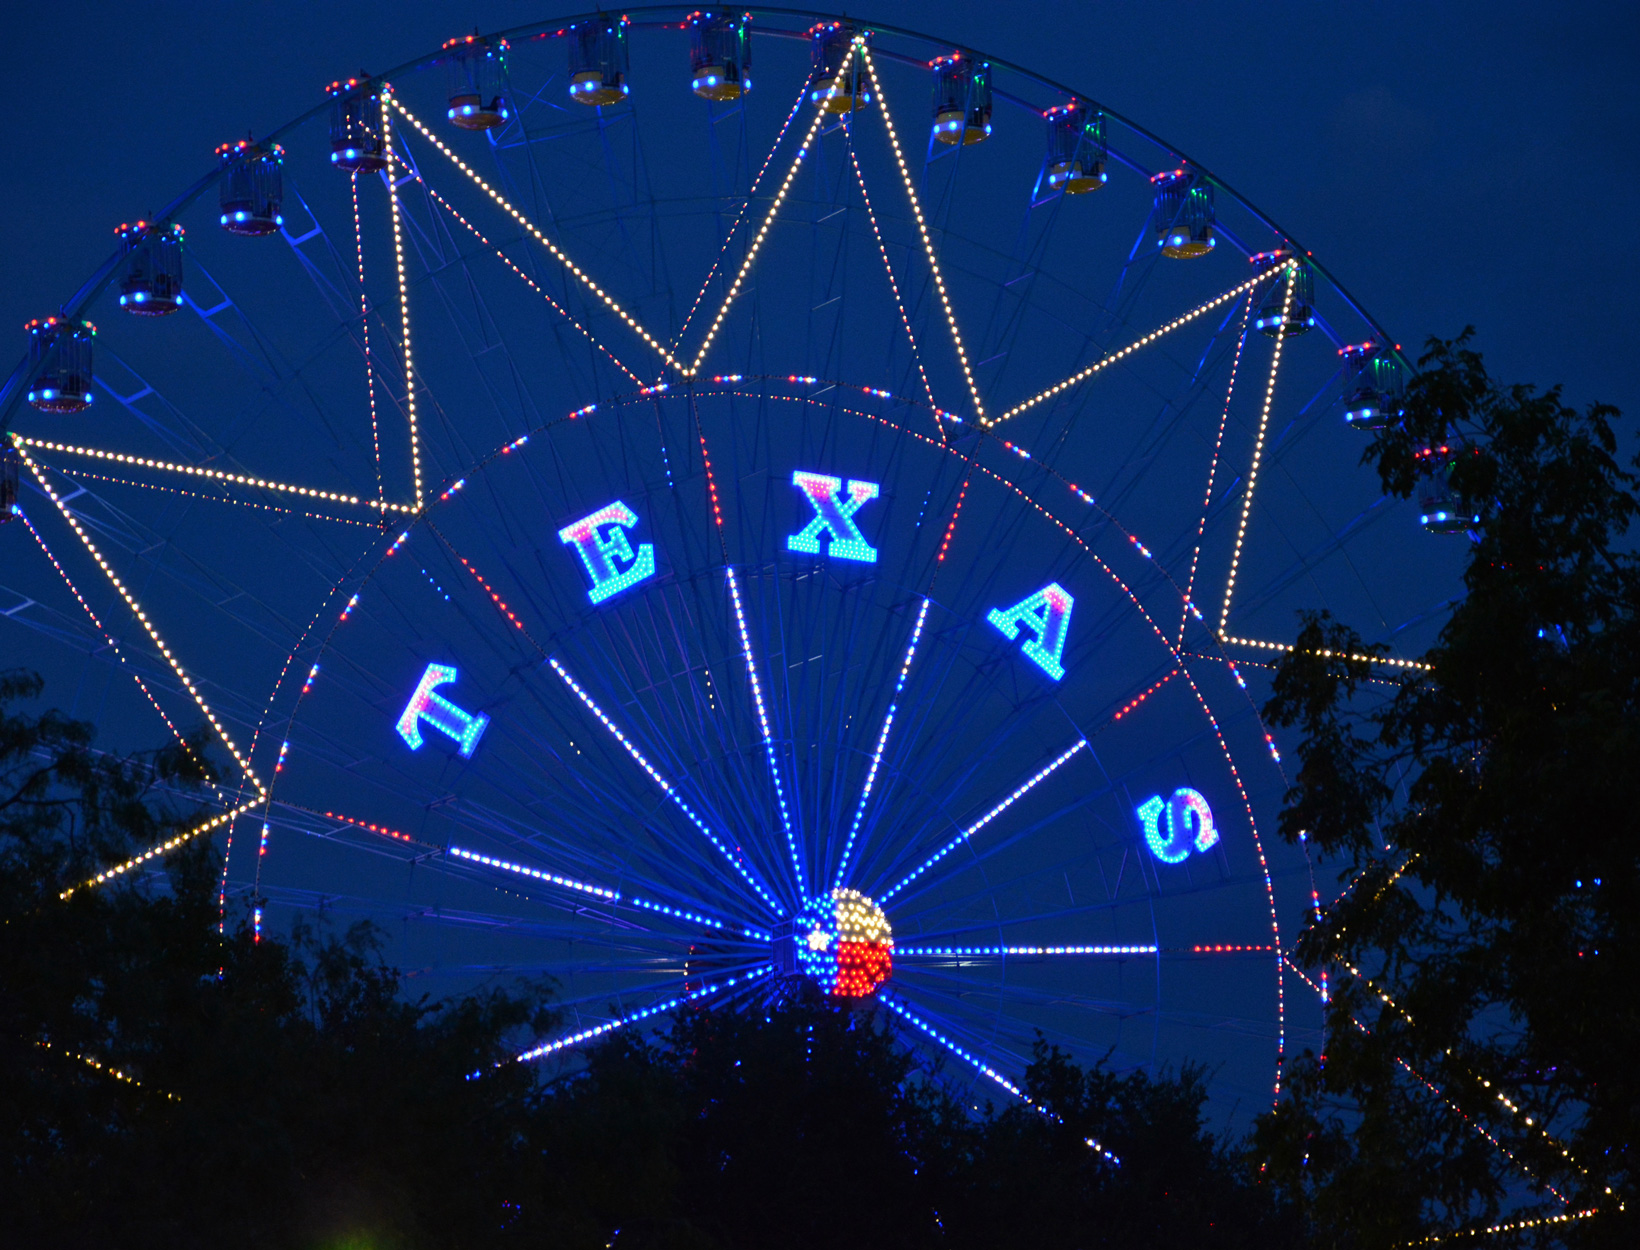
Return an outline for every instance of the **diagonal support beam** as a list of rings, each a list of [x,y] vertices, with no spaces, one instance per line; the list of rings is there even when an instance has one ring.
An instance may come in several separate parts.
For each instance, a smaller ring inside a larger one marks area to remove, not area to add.
[[[659,340],[652,335],[603,288],[599,285],[503,196],[493,188],[470,166],[462,160],[394,96],[384,92],[383,99],[402,115],[410,125],[494,201],[496,205],[548,251],[570,274],[670,366],[686,374],[690,373]]]

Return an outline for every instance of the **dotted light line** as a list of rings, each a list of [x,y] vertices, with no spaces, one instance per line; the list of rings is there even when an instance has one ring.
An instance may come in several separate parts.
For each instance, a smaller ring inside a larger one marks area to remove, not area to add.
[[[1017,404],[986,424],[991,425],[999,424],[1064,391],[1123,359],[1162,337],[1236,298],[1263,280],[1262,276],[1243,283],[1154,330],[1133,343],[1106,356],[1060,382]]]
[[[1239,526],[1231,560],[1218,630],[1222,637],[1225,631],[1246,532],[1249,521],[1268,424],[1273,405],[1273,396],[1286,335],[1278,334],[1274,339],[1271,364],[1264,395],[1252,461],[1249,471]],[[1287,274],[1282,307],[1282,325],[1286,326],[1293,297],[1297,271],[1296,262],[1287,264]]]
[[[1023,797],[1079,752],[1090,747],[1086,739],[1080,739],[1016,789],[972,825],[960,833],[880,897],[880,901],[885,902],[939,861]]]
[[[1401,1243],[1398,1249],[1428,1245],[1469,1237],[1507,1233],[1544,1226],[1560,1224],[1588,1218],[1600,1213],[1598,1209],[1590,1209],[1537,1218],[1496,1224],[1482,1228],[1471,1229],[1430,1236],[1418,1240]]]
[[[672,343],[674,351],[678,347],[709,289],[736,234],[743,222],[758,188],[771,164],[792,122],[798,115],[809,87],[806,81],[800,89],[792,107],[775,138],[757,174],[752,181],[742,204],[725,236],[723,244]]]
[[[91,1056],[55,1047],[48,1041],[38,1041],[35,1045],[67,1058],[76,1060],[108,1076],[137,1088],[147,1088],[144,1083],[128,1073],[100,1061]],[[169,1101],[181,1101],[178,1096],[170,1092],[154,1089],[150,1092],[160,1094]]]
[[[739,855],[731,851],[678,793],[675,787],[651,765],[642,753],[613,722],[556,658],[548,656],[548,662],[564,682],[615,739],[731,865],[764,902],[778,915],[785,916],[785,912],[742,861]]]
[[[89,479],[164,493],[168,493],[206,502],[248,509],[269,511],[288,516],[297,516],[377,530],[377,523],[304,510],[260,503],[198,492],[179,487],[167,486],[138,479],[75,469],[72,475],[78,480]]]
[[[1203,537],[1212,501],[1217,469],[1223,446],[1240,364],[1247,341],[1252,302],[1250,298],[1244,306],[1243,316],[1229,375],[1225,400],[1211,458],[1203,506],[1184,595],[1184,609],[1181,614],[1178,645],[1182,646],[1188,618],[1194,605],[1192,599],[1194,582],[1198,569]]]
[[[871,762],[841,859],[833,880],[833,890],[842,887],[855,841],[860,828],[897,710],[899,696],[903,691],[930,605],[930,599],[924,596],[903,660],[892,699],[885,715]]]
[[[516,1056],[517,1062],[527,1062],[572,1047],[632,1024],[670,1011],[681,1005],[693,1002],[741,984],[749,983],[772,972],[773,968],[762,968],[712,984],[622,1017],[539,1046]]]
[[[670,365],[682,371],[682,367],[662,343],[655,338],[611,296],[549,239],[503,196],[496,191],[473,169],[463,161],[397,99],[384,94],[384,101],[388,102],[428,141],[485,192],[502,211],[511,217],[612,312]]]
[[[800,896],[806,898],[808,893],[802,860],[793,831],[768,717],[763,698],[734,569],[726,564],[725,570],[735,614],[755,707],[759,722],[769,771],[775,790],[786,840],[795,871]]]
[[[1160,948],[1155,945],[1096,945],[1092,946],[1020,946],[952,947],[927,946],[917,947],[896,947],[895,957],[910,956],[943,957],[1068,956],[1107,955],[1121,956],[1158,954]]]
[[[350,174],[353,217],[355,232],[358,278],[360,294],[360,322],[366,371],[368,403],[371,423],[378,503],[378,507],[385,511],[385,496],[382,473],[381,447],[373,364],[369,338],[369,304],[365,282],[364,250],[358,188],[358,170]]]
[[[1030,1101],[1021,1089],[959,1044],[948,1038],[919,1016],[887,994],[879,996],[879,1001],[922,1032],[937,1041],[995,1083],[1023,1101]]]
[[[558,303],[462,214],[451,205],[433,188],[421,180],[418,172],[417,178],[429,195],[468,230],[485,246],[493,249],[496,256],[527,285],[544,299],[552,309],[566,320],[596,348],[605,354],[616,367],[638,385],[643,386],[643,380],[623,363],[606,345],[601,342],[565,309]]]
[[[379,505],[367,504],[357,496],[305,487],[234,473],[40,439],[14,433],[10,436],[16,444],[49,451],[80,456],[115,463],[170,472],[227,483],[293,494],[329,502],[360,506],[378,506],[387,511],[408,513],[417,510],[409,505],[384,503]]]
[[[1392,667],[1425,671],[1433,671],[1433,666],[1424,662],[1392,658],[1359,653],[1336,652],[1329,649],[1320,649],[1313,653],[1325,657],[1339,657],[1358,662],[1365,662]],[[1294,644],[1248,639],[1229,635],[1221,631],[1219,637],[1221,642],[1280,652],[1290,652],[1296,649]]]
[[[40,534],[25,514],[18,510],[15,514],[22,520],[25,526],[121,664],[126,667],[135,682],[174,737],[191,758],[203,768],[204,764],[191,745],[161,706],[141,676],[130,667],[123,650],[104,626]]]
[[[1111,716],[1112,724],[1129,715],[1145,702],[1150,697],[1162,688],[1166,683],[1179,674],[1180,670],[1176,668],[1156,682],[1150,687],[1124,705]]]
[[[621,898],[620,892],[479,853],[452,845],[446,849],[451,856],[508,872],[529,877],[568,889],[615,901]]]
[[[908,340],[915,365],[922,382],[927,400],[931,407],[937,408],[912,326],[899,289],[876,215],[871,204],[863,175],[854,148],[850,145],[848,151],[872,231],[877,244],[894,300]]]
[[[59,900],[65,900],[79,890],[95,887],[163,855],[217,828],[249,810],[263,798],[259,795],[195,827],[179,834],[122,863],[108,869],[59,893]]]
[[[46,479],[40,468],[14,436],[20,458],[29,468],[41,488],[73,530],[136,618],[239,765],[245,777],[264,795],[265,789],[248,762],[150,621],[138,602],[104,558],[86,531]]]
[[[909,167],[906,161],[869,51],[863,39],[857,40],[863,62],[871,79],[873,90],[878,100],[883,121],[911,208],[951,334],[956,353],[978,418],[985,424],[989,424],[964,345],[953,307],[919,201]]]
[[[416,386],[412,351],[411,326],[402,225],[402,213],[396,173],[399,162],[393,149],[390,106],[393,102],[391,87],[384,87],[380,95],[381,129],[383,152],[387,162],[385,174],[390,197],[393,235],[401,317],[402,352],[406,392],[406,413],[410,439],[415,503],[418,512],[423,504],[423,493],[415,398]]]
[[[712,322],[691,365],[683,371],[686,377],[692,377],[697,373],[724,321],[790,189],[820,126],[828,115],[823,101],[819,105],[797,153],[754,238],[719,309]],[[851,59],[845,57],[826,94],[825,102],[837,95]],[[853,42],[854,47],[863,47],[864,38],[857,35]]]

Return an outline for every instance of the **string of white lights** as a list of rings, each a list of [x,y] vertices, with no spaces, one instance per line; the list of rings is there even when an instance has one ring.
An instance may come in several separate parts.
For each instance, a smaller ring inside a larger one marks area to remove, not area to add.
[[[180,1101],[179,1097],[171,1092],[151,1088],[129,1073],[87,1055],[55,1046],[49,1041],[42,1040],[35,1043],[37,1046],[65,1058],[78,1061],[106,1076],[130,1085],[135,1088],[148,1089],[170,1101]]]
[[[687,373],[666,347],[650,333],[610,295],[503,196],[489,185],[475,170],[462,160],[395,97],[384,94],[384,98],[430,143],[491,198],[494,203],[542,246],[584,286],[668,364]]]
[[[377,530],[379,525],[375,521],[341,517],[309,510],[286,507],[202,492],[108,473],[101,473],[83,469],[72,470],[75,480],[96,480],[143,490],[172,494],[208,503],[251,510],[267,511],[286,516],[294,516]],[[55,465],[47,465],[62,472],[68,472]]]
[[[418,173],[418,179],[430,196],[484,245],[492,249],[497,258],[527,285],[544,299],[551,308],[566,320],[621,371],[641,388],[645,381],[629,368],[603,343],[558,303],[486,236],[429,184],[421,180]]]
[[[16,514],[25,526],[119,662],[130,674],[137,685],[178,743],[193,760],[203,768],[203,762],[188,741],[161,706],[144,680],[130,665],[123,650],[84,597],[30,519],[19,510]]]
[[[1272,359],[1260,415],[1251,465],[1249,469],[1240,521],[1230,563],[1218,632],[1222,636],[1225,631],[1258,477],[1273,401],[1274,391],[1286,335],[1277,333],[1273,341]],[[1288,262],[1280,326],[1287,326],[1298,273],[1296,262]]]
[[[1216,484],[1216,472],[1222,451],[1241,361],[1245,350],[1253,305],[1250,297],[1244,305],[1243,315],[1229,374],[1224,404],[1213,448],[1200,518],[1183,600],[1177,645],[1182,647],[1189,617],[1194,610],[1199,619],[1200,613],[1193,601],[1194,582],[1198,571],[1202,542]]]
[[[423,493],[416,408],[416,379],[412,350],[411,323],[397,168],[400,164],[393,149],[390,104],[393,89],[384,86],[380,99],[380,125],[386,166],[384,177],[389,193],[401,317],[401,345],[405,391],[405,404],[410,443],[415,504],[418,512],[423,506]]]
[[[822,123],[828,116],[825,105],[821,102],[792,163],[759,228],[690,366],[683,370],[685,377],[692,377],[698,372],[772,226],[776,216],[788,193]],[[845,57],[826,94],[827,102],[837,94],[850,61]],[[863,38],[856,36],[854,46],[863,46]]]
[[[903,691],[930,606],[930,599],[925,596],[922,601],[917,618],[906,649],[894,692],[880,729],[877,742],[839,865],[833,879],[833,889],[839,888],[843,885],[852,850],[859,832],[898,708],[898,699]]]
[[[987,424],[999,424],[1059,394],[1131,355],[1148,345],[1245,293],[1264,279],[1267,274],[1239,284],[1211,300],[1166,323],[1132,343],[1099,359],[1090,365],[1010,408]]]
[[[984,424],[990,424],[971,368],[953,306],[939,265],[936,251],[916,193],[915,183],[902,149],[869,50],[861,38],[858,42],[862,60],[868,72],[890,143],[913,214],[924,250],[953,341],[954,346],[974,407],[976,417]]]
[[[67,522],[151,639],[238,764],[246,778],[255,786],[260,794],[265,794],[265,788],[215,714],[149,619],[146,613],[101,553],[88,533],[47,480],[40,467],[18,441],[14,439],[19,456],[28,467],[41,488]]]
[[[290,494],[331,503],[382,509],[389,512],[412,513],[417,509],[409,505],[368,501],[354,495],[289,484],[259,477],[115,452],[79,445],[63,443],[14,433],[10,435],[15,444],[45,451],[79,456],[127,466],[180,474],[202,479]]]
[[[793,105],[770,147],[758,172],[752,181],[739,210],[725,235],[723,243],[690,308],[672,341],[672,350],[676,351],[688,329],[744,220],[759,187],[784,139],[791,124],[798,116],[810,85],[805,81],[801,86]]]
[[[1425,671],[1433,671],[1433,666],[1423,662],[1359,653],[1347,653],[1335,652],[1329,649],[1320,649],[1315,653],[1325,657],[1339,656],[1350,660],[1392,667]],[[1289,652],[1295,649],[1295,644],[1250,639],[1232,636],[1221,631],[1219,637],[1221,642],[1272,651]]]
[[[248,811],[263,799],[260,794],[127,860],[60,892],[59,899],[65,900],[78,891],[105,883],[166,854],[221,826]]]
[[[765,967],[711,984],[607,1022],[543,1044],[516,1056],[516,1062],[527,1062],[583,1043],[638,1022],[666,1013],[678,1007],[753,981],[772,972],[773,968]]]
[[[1056,771],[1079,752],[1090,747],[1086,739],[1079,739],[1074,744],[1024,782],[973,824],[964,829],[905,877],[880,896],[880,902],[885,902],[970,838]]]

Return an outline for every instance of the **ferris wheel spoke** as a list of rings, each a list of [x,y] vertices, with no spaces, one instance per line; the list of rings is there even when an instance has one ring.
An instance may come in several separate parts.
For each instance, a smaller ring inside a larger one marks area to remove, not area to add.
[[[491,199],[502,212],[510,217],[554,257],[556,261],[592,296],[618,318],[669,366],[687,372],[681,362],[610,294],[573,261],[536,226],[446,145],[391,92],[383,92],[383,107],[396,109],[424,139],[435,147]]]
[[[932,389],[922,358],[917,339],[891,261],[854,147],[849,144],[848,155],[876,245],[883,264],[885,276],[909,346],[912,361],[922,384],[924,394],[930,406],[937,408]],[[944,431],[936,416],[934,425],[943,440]]]
[[[698,988],[643,1008],[622,1014],[601,1024],[542,1042],[516,1056],[517,1062],[527,1062],[570,1048],[578,1046],[614,1031],[672,1011],[679,1007],[699,1002],[747,985],[773,972],[773,967],[746,965],[747,970],[715,980]]]
[[[961,967],[945,962],[954,959],[972,960],[1037,959],[1061,957],[1126,957],[1157,954],[1161,949],[1154,944],[1125,945],[1039,946],[1035,945],[999,946],[895,946],[894,959],[923,958],[938,962],[931,965],[938,967]]]
[[[616,741],[708,841],[719,854],[766,905],[777,915],[785,915],[786,911],[757,877],[741,856],[731,851],[721,838],[681,796],[674,785],[663,776],[599,706],[556,657],[549,656],[548,663],[568,688]]]
[[[846,877],[850,857],[863,820],[898,708],[898,700],[902,694],[927,617],[930,600],[924,595],[904,656],[892,695],[884,716],[854,816],[832,884],[834,889],[841,887]]]
[[[140,605],[101,553],[80,521],[51,486],[41,469],[20,445],[17,449],[22,461],[102,571],[109,582],[138,621],[223,743],[238,764],[245,778],[262,794],[266,793],[264,786],[220,721]]]

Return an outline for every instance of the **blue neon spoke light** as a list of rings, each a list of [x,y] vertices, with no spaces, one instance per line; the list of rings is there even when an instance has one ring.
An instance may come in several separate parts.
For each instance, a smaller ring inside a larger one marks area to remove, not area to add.
[[[847,499],[838,498],[844,490],[843,478],[795,470],[791,480],[807,497],[816,514],[800,532],[787,537],[787,549],[795,553],[817,555],[821,553],[820,536],[823,531],[829,535],[829,554],[835,558],[868,563],[877,562],[877,549],[868,543],[853,517],[865,503],[880,496],[879,483],[849,479],[846,486]]]
[[[1157,860],[1168,864],[1181,863],[1194,852],[1206,852],[1219,841],[1210,806],[1204,796],[1194,789],[1181,786],[1166,802],[1158,795],[1148,799],[1135,811],[1142,823],[1146,843]]]
[[[620,500],[557,531],[561,542],[575,547],[593,583],[587,594],[591,602],[597,604],[653,575],[656,569],[653,544],[642,544],[634,551],[625,531],[637,525],[638,516]]]
[[[1065,670],[1061,662],[1074,598],[1057,583],[1051,583],[1035,594],[1007,609],[991,609],[986,619],[1011,641],[1016,640],[1022,628],[1033,634],[1022,646],[1023,653],[1057,681],[1063,679]]]
[[[454,666],[428,664],[397,724],[397,731],[414,752],[425,743],[419,726],[423,720],[456,741],[460,755],[470,759],[478,742],[489,723],[489,717],[482,713],[468,713],[435,692],[437,687],[457,681],[458,671]]]

